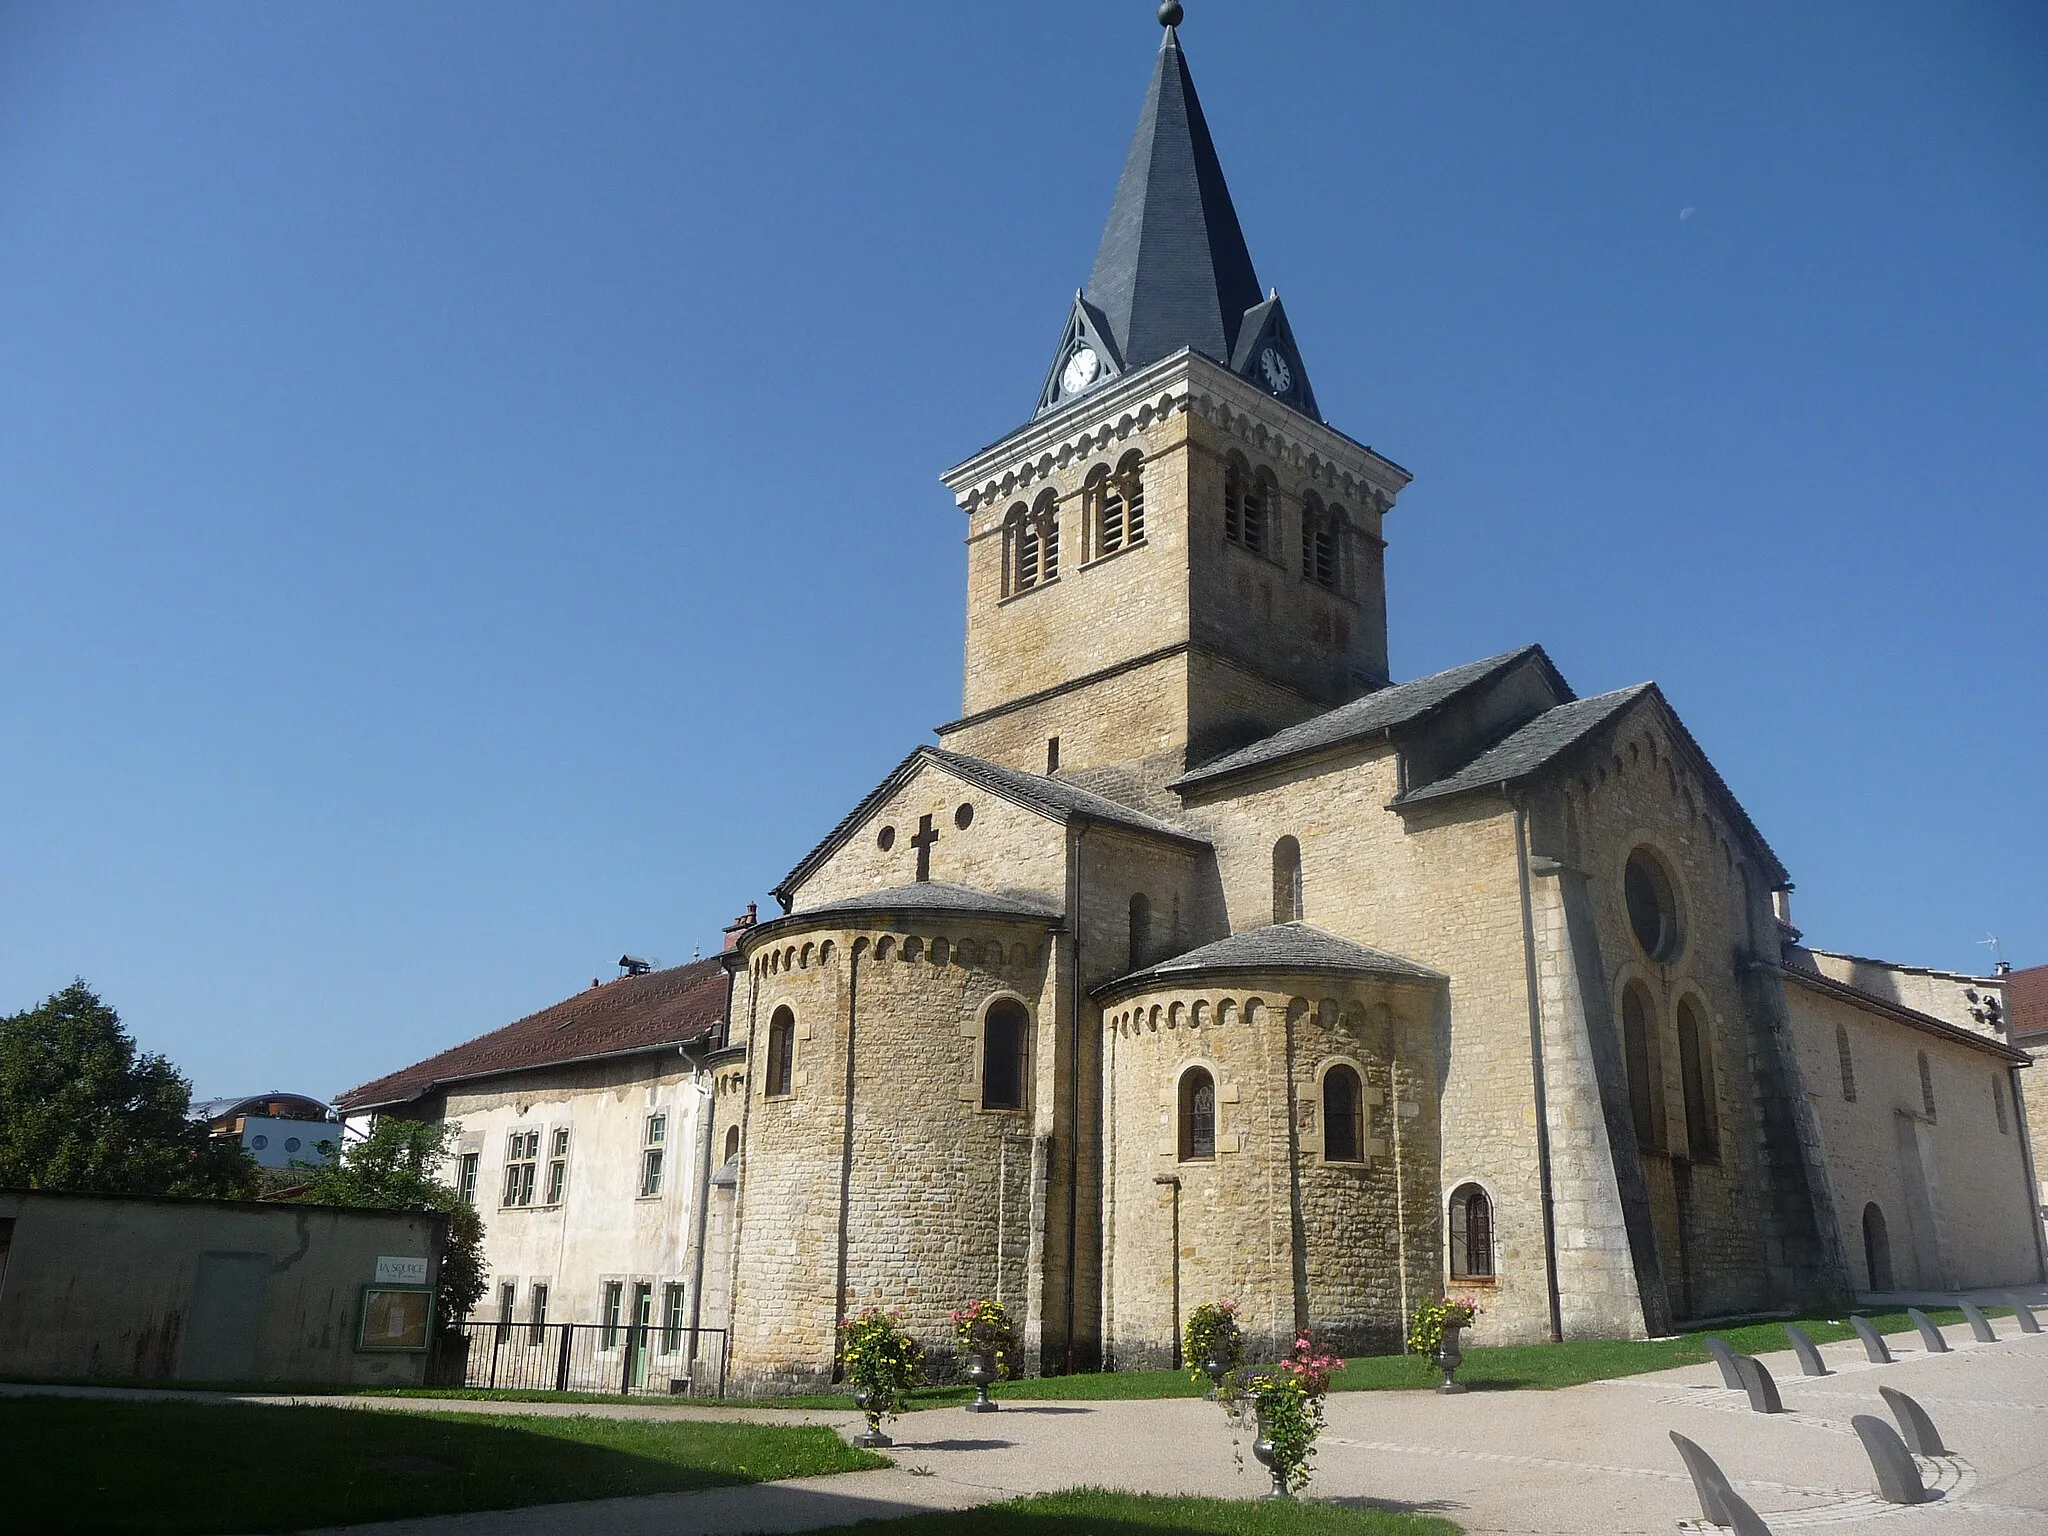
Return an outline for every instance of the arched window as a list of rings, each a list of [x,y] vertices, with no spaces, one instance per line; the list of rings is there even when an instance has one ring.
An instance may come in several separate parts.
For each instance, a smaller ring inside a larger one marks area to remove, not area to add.
[[[1709,1034],[1693,1002],[1689,999],[1680,1002],[1677,1019],[1681,1075],[1686,1117],[1689,1155],[1694,1162],[1718,1161],[1718,1117]]]
[[[1323,1154],[1326,1161],[1356,1162],[1362,1160],[1364,1151],[1363,1091],[1357,1070],[1341,1063],[1331,1067],[1323,1077]]]
[[[764,1092],[767,1097],[787,1096],[792,1092],[795,1036],[795,1023],[792,1011],[786,1006],[777,1009],[772,1017],[769,1030]]]
[[[1264,471],[1254,471],[1241,455],[1232,454],[1225,466],[1225,531],[1227,540],[1255,553],[1265,553],[1268,509],[1270,505],[1270,476]]]
[[[1929,1059],[1925,1051],[1919,1051],[1918,1056],[1918,1070],[1923,1102],[1923,1111],[1930,1123],[1936,1120],[1936,1104]]]
[[[2005,1099],[2004,1076],[1995,1070],[1991,1078],[1991,1089],[1998,1131],[2002,1135],[2009,1134]]]
[[[1871,1291],[1885,1292],[1893,1290],[1894,1286],[1886,1222],[1880,1207],[1873,1201],[1864,1208],[1862,1222],[1867,1274]]]
[[[1084,491],[1084,504],[1093,529],[1094,555],[1100,557],[1123,547],[1125,534],[1124,521],[1125,510],[1123,497],[1113,481],[1108,465],[1098,465],[1090,472]]]
[[[1272,864],[1273,920],[1277,924],[1304,920],[1304,896],[1300,844],[1294,836],[1288,835],[1279,839],[1274,846]]]
[[[1131,897],[1128,910],[1129,964],[1134,971],[1148,963],[1153,953],[1152,908],[1148,897],[1139,892]]]
[[[1056,494],[1049,489],[1029,512],[1020,502],[1011,509],[1004,521],[1004,596],[1011,596],[1034,588],[1058,575],[1058,531]]]
[[[1006,999],[991,1006],[984,1021],[981,1102],[984,1109],[1021,1109],[1025,1107],[1026,1059],[1028,1044],[1028,1015],[1022,1004]]]
[[[1049,488],[1038,498],[1031,515],[1031,531],[1038,541],[1039,552],[1040,582],[1051,581],[1057,577],[1060,563],[1059,552],[1058,497],[1055,491]]]
[[[1838,1023],[1835,1034],[1843,1102],[1857,1103],[1857,1092],[1853,1056],[1849,1035],[1845,1025]]]
[[[1495,1275],[1491,1205],[1488,1196],[1478,1185],[1467,1183],[1453,1192],[1449,1208],[1450,1275],[1453,1280],[1491,1279]]]
[[[740,1148],[740,1130],[738,1126],[728,1127],[724,1145],[724,1160],[729,1162],[738,1156]]]
[[[1673,959],[1679,950],[1678,916],[1674,886],[1662,860],[1647,847],[1639,847],[1630,854],[1624,871],[1624,899],[1630,924],[1645,954],[1655,962]]]
[[[1337,590],[1340,585],[1341,532],[1339,518],[1324,508],[1318,498],[1311,494],[1304,498],[1301,545],[1302,574],[1304,578],[1328,589]]]
[[[1652,1010],[1647,993],[1639,983],[1630,983],[1624,991],[1622,1005],[1622,1029],[1628,1090],[1632,1118],[1640,1146],[1650,1150],[1659,1147],[1656,1111],[1659,1085],[1656,1081]]]
[[[1243,546],[1252,552],[1263,554],[1267,551],[1270,516],[1276,486],[1271,473],[1262,469],[1247,484],[1243,513]]]
[[[1179,1157],[1181,1161],[1212,1160],[1215,1155],[1216,1133],[1216,1093],[1213,1079],[1207,1070],[1195,1067],[1182,1074],[1179,1090]]]
[[[1142,473],[1143,457],[1141,452],[1133,450],[1119,462],[1116,473],[1116,484],[1124,504],[1125,544],[1141,543],[1145,535],[1145,497]]]
[[[1243,516],[1246,497],[1251,484],[1250,470],[1241,456],[1233,453],[1226,462],[1224,477],[1224,523],[1226,538],[1231,543],[1242,544],[1244,540],[1244,525]]]

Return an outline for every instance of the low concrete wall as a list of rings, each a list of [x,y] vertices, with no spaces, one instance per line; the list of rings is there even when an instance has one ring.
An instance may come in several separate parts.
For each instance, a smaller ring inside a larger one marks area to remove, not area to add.
[[[358,1350],[364,1287],[379,1281],[379,1259],[414,1260],[413,1276],[434,1283],[445,1240],[445,1218],[435,1214],[356,1210],[289,1204],[0,1191],[0,1376],[299,1383],[421,1384],[427,1357],[424,1352]]]

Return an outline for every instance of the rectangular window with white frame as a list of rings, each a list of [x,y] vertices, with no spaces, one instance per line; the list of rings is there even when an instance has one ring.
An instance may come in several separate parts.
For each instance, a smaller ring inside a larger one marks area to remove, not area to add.
[[[603,1285],[602,1302],[603,1327],[600,1346],[602,1350],[608,1351],[618,1347],[623,1300],[623,1282],[611,1281]]]
[[[681,1283],[669,1283],[664,1287],[663,1308],[662,1353],[675,1355],[681,1348],[684,1325],[684,1311],[685,1289]]]
[[[647,1116],[645,1123],[639,1190],[640,1198],[653,1198],[661,1195],[664,1169],[667,1115],[658,1112]]]
[[[557,1127],[550,1134],[550,1157],[546,1179],[545,1204],[555,1206],[562,1205],[566,1189],[566,1178],[570,1141],[569,1128]]]
[[[460,1202],[474,1207],[480,1157],[477,1152],[465,1152],[460,1155],[458,1161],[457,1193]]]
[[[508,1136],[506,1169],[502,1205],[506,1207],[525,1207],[533,1204],[536,1186],[540,1132],[534,1131],[514,1131]]]

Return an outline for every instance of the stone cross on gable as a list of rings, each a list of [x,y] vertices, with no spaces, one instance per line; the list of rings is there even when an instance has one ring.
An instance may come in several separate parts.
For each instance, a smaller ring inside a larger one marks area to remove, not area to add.
[[[927,883],[930,879],[930,857],[932,848],[940,838],[939,832],[934,828],[931,815],[920,816],[919,832],[909,840],[917,852],[917,881]]]

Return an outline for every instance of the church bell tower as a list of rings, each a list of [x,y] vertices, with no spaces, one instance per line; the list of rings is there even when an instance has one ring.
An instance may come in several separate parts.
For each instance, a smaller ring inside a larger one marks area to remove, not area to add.
[[[1382,519],[1410,478],[1399,466],[1325,424],[1278,291],[1262,292],[1177,33],[1183,7],[1171,0],[1159,8],[1165,33],[1092,269],[1073,301],[1029,422],[943,477],[968,519],[968,608],[963,715],[939,730],[945,746],[1033,772],[1060,772],[1153,799],[1182,771],[1387,683]]]

